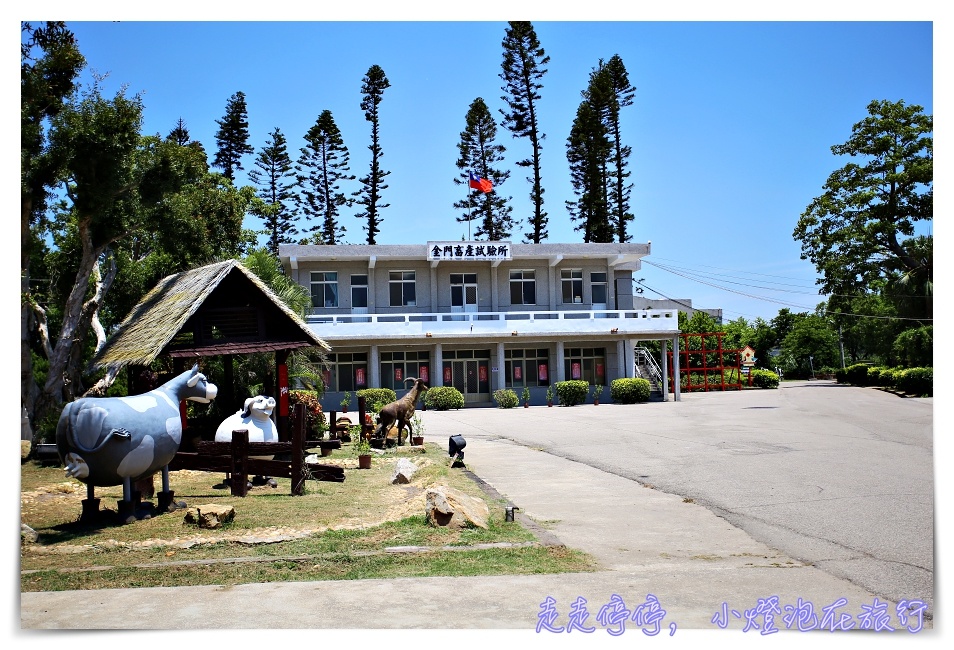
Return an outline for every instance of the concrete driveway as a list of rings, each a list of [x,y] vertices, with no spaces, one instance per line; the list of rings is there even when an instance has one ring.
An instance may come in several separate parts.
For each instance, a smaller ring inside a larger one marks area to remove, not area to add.
[[[493,484],[493,468],[479,464],[482,441],[506,440],[576,462],[692,500],[771,547],[892,601],[915,598],[934,603],[934,559],[933,398],[902,398],[876,389],[845,386],[831,381],[783,382],[779,389],[682,394],[682,400],[634,405],[607,404],[506,410],[487,409],[424,413],[429,435],[436,430],[462,432],[468,441],[467,451],[478,473]],[[613,507],[609,497],[603,507]]]

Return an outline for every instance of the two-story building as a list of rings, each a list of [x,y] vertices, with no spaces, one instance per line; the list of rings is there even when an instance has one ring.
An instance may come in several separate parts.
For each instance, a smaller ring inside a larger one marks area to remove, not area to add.
[[[433,241],[415,245],[280,245],[279,256],[289,276],[311,291],[313,308],[305,320],[317,335],[332,346],[324,406],[337,409],[342,393],[369,387],[387,387],[403,393],[407,377],[420,377],[430,385],[455,386],[470,404],[492,404],[492,392],[500,388],[530,389],[532,404],[544,404],[547,385],[567,379],[579,379],[608,388],[612,379],[635,376],[634,346],[640,340],[661,340],[664,351],[678,334],[677,309],[633,309],[632,271],[640,269],[640,258],[649,254],[650,244],[514,244],[510,242]],[[665,353],[660,357],[662,387],[669,385]]]

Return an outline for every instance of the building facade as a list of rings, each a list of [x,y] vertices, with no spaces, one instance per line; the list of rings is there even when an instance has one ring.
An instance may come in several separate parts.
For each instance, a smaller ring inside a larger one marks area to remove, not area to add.
[[[649,244],[514,244],[510,242],[434,241],[415,245],[280,245],[278,254],[288,275],[311,292],[313,307],[305,320],[315,333],[332,346],[323,407],[337,409],[343,392],[383,386],[403,393],[406,378],[422,378],[431,386],[455,386],[469,405],[490,405],[494,390],[510,387],[519,395],[529,387],[532,404],[544,404],[548,385],[570,378],[608,387],[612,379],[634,376],[634,345],[641,340],[673,341],[678,333],[677,309],[633,309],[632,272],[640,268],[640,258],[649,254]],[[668,376],[662,354],[663,375]]]

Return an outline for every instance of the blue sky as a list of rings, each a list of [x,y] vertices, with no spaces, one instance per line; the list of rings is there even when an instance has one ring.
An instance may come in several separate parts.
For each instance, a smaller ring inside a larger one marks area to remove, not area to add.
[[[641,273],[648,297],[691,298],[695,307],[724,308],[725,318],[772,318],[782,306],[808,311],[823,299],[816,294],[814,266],[800,259],[800,244],[791,237],[800,214],[821,189],[828,175],[846,162],[831,155],[830,146],[844,142],[872,99],[903,100],[933,113],[933,28],[931,22],[593,22],[533,20],[539,39],[550,58],[538,107],[544,140],[542,167],[551,242],[580,242],[564,204],[573,198],[566,158],[566,139],[590,72],[601,60],[620,54],[636,91],[634,104],[623,111],[622,137],[633,151],[630,161],[634,242],[652,242],[651,263],[669,266],[669,271],[645,263]],[[455,183],[457,147],[470,102],[481,96],[497,118],[502,107],[500,69],[505,22],[311,22],[157,22],[151,18],[118,22],[68,21],[93,72],[108,74],[106,89],[111,92],[123,85],[144,97],[144,133],[168,134],[179,117],[212,156],[216,150],[214,135],[229,97],[239,89],[246,94],[252,146],[258,151],[276,126],[287,137],[291,155],[296,158],[305,133],[325,108],[332,112],[351,154],[351,171],[359,176],[368,173],[370,128],[359,106],[361,79],[372,64],[381,65],[390,81],[380,108],[382,167],[389,172],[379,243],[414,243],[467,236],[467,225],[456,223],[452,203],[464,195]],[[504,165],[512,176],[496,190],[511,198],[514,218],[524,221],[532,210],[526,173],[513,162],[528,155],[529,145],[500,127],[497,141],[508,148]],[[366,242],[356,207],[342,213],[349,243]],[[247,155],[237,180],[244,184],[255,155]],[[519,225],[511,240],[521,241]]]

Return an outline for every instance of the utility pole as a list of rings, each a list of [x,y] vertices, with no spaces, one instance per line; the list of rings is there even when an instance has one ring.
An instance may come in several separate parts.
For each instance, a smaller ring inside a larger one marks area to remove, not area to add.
[[[838,331],[840,352],[841,368],[845,369],[844,347],[842,337],[842,328],[839,322]]]

